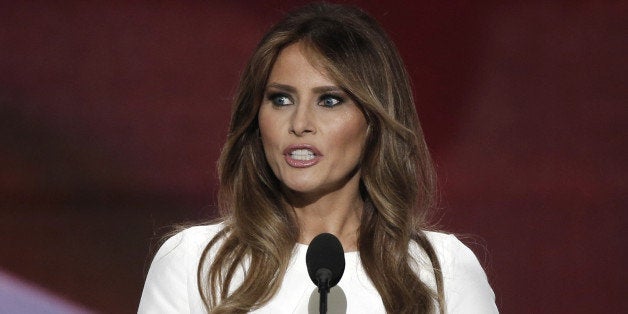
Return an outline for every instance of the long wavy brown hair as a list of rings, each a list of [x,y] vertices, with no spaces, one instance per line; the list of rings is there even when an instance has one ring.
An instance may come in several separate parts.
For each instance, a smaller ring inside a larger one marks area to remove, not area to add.
[[[444,314],[444,295],[439,262],[433,248],[422,231],[427,229],[426,214],[434,205],[435,174],[417,115],[407,72],[394,45],[375,20],[357,8],[323,3],[308,5],[290,13],[263,37],[243,73],[232,112],[228,137],[219,161],[219,202],[225,228],[211,240],[203,252],[198,273],[199,289],[208,310],[213,313],[244,313],[264,305],[275,295],[281,285],[299,234],[298,226],[280,191],[280,184],[267,163],[259,135],[258,112],[271,69],[280,51],[288,45],[299,42],[305,45],[309,59],[322,68],[359,105],[367,120],[369,132],[361,166],[360,192],[365,204],[358,236],[358,249],[363,266],[379,293],[388,313],[426,313],[434,311],[437,304]],[[409,254],[409,245],[413,240],[427,253],[435,274],[437,291],[433,291],[420,280],[416,271],[419,264]],[[240,285],[232,288],[232,279],[242,264],[248,268]]]

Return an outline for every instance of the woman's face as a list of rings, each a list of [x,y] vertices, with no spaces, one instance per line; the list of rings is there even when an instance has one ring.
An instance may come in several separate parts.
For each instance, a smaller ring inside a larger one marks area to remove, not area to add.
[[[354,101],[321,70],[312,66],[302,51],[303,47],[298,43],[284,48],[280,53],[271,71],[258,117],[261,136],[266,158],[273,172],[286,189],[296,192],[321,195],[338,191],[347,191],[357,193],[360,175],[359,166],[367,135],[367,123],[363,114]]]

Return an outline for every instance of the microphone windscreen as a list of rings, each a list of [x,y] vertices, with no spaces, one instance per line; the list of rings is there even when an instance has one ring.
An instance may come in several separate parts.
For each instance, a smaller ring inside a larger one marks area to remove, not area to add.
[[[312,281],[318,286],[318,284],[315,273],[322,268],[326,268],[332,272],[332,275],[329,287],[335,286],[340,280],[344,272],[345,266],[344,251],[342,245],[337,237],[329,233],[321,233],[312,240],[307,250],[306,257],[306,261],[308,273]]]

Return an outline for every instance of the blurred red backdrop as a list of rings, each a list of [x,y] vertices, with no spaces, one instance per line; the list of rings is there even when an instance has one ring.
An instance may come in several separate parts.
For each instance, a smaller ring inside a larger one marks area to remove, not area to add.
[[[262,34],[286,11],[304,2],[283,1],[103,2],[0,2],[0,267],[96,311],[126,313],[135,312],[145,272],[157,239],[174,223],[207,219],[215,211],[215,163],[225,137],[231,98],[242,68]],[[439,217],[441,228],[464,235],[485,266],[503,313],[558,313],[627,312],[626,238],[620,232],[627,227],[627,121],[625,75],[628,71],[626,35],[628,6],[619,2],[532,2],[418,1],[411,4],[400,1],[348,1],[363,8],[378,19],[397,44],[412,77],[419,112],[439,170],[442,202]]]

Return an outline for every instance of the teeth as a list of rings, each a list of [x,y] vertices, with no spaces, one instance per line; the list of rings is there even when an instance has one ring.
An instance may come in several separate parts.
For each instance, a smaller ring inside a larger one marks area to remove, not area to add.
[[[293,151],[292,151],[290,155],[292,159],[300,160],[304,160],[305,161],[313,159],[315,155],[312,150],[304,149],[298,149]]]

